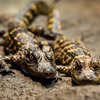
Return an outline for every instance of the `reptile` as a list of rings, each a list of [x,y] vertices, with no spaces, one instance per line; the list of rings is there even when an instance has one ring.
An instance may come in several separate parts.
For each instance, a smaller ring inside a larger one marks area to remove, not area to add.
[[[5,50],[7,54],[6,56],[0,58],[0,71],[1,73],[6,71],[7,72],[12,72],[11,67],[12,64],[16,64],[21,67],[24,72],[34,76],[48,79],[51,78],[55,78],[56,76],[56,66],[53,52],[51,47],[46,45],[43,45],[39,46],[39,43],[35,38],[34,34],[29,31],[26,29],[35,17],[40,14],[45,14],[48,7],[46,3],[42,1],[35,1],[37,2],[33,2],[29,8],[24,12],[18,15],[14,20],[10,22],[8,26],[8,30],[5,36]]]
[[[70,76],[71,76],[75,83],[76,82],[78,84],[86,84],[93,83],[97,84],[100,83],[100,60],[97,59],[92,57],[88,50],[85,46],[83,42],[81,42],[81,40],[72,41],[71,39],[68,39],[68,37],[64,36],[59,35],[61,36],[57,37],[56,38],[52,44],[52,45],[54,52],[56,63],[58,66],[56,68],[59,72],[64,73]],[[61,29],[60,24],[57,25],[59,26],[60,27],[56,27],[54,26],[55,22],[57,24],[57,21],[54,21],[55,17],[53,19],[53,15],[52,17],[49,17],[48,21],[53,23],[49,23],[48,26],[49,28],[50,26],[51,30],[55,30],[55,32],[52,31],[52,33],[56,34],[54,33],[56,32],[61,33]],[[59,23],[61,22],[58,22]]]
[[[100,60],[97,59],[92,57],[88,50],[85,46],[84,43],[79,40],[73,41],[63,34],[61,27],[60,17],[57,10],[55,9],[54,5],[51,7],[50,7],[48,15],[48,24],[49,36],[52,36],[52,34],[56,37],[54,38],[51,37],[52,41],[49,41],[49,39],[46,39],[48,40],[43,42],[49,42],[46,44],[50,44],[53,49],[55,57],[56,64],[57,64],[56,68],[59,73],[63,73],[71,77],[72,77],[73,81],[78,84],[99,84],[100,82]],[[45,38],[47,38],[46,36]],[[45,32],[45,29],[44,30]]]
[[[87,84],[91,83],[96,84],[100,83],[100,61],[97,59],[92,57],[87,49],[80,40],[76,41],[73,41],[67,38],[68,37],[65,37],[55,40],[55,42],[53,46],[56,62],[58,66],[56,68],[59,72],[64,73],[70,76],[71,76],[75,83],[76,82],[78,84]]]

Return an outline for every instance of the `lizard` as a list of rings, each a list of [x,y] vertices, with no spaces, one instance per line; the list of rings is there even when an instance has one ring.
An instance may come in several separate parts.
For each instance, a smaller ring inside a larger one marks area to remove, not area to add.
[[[59,33],[56,36],[56,38],[52,44],[52,47],[54,52],[56,63],[58,66],[56,68],[59,72],[64,73],[67,75],[71,76],[74,82],[76,82],[78,84],[84,84],[93,83],[97,84],[100,83],[100,60],[93,57],[91,55],[89,51],[84,44],[80,39],[78,39],[75,41],[73,41],[66,36],[64,36],[60,22],[60,17],[56,17],[57,15],[58,14],[54,13],[55,10],[52,6],[51,10],[48,15],[49,15],[48,18],[48,30],[50,30],[52,34]],[[63,36],[61,35],[63,34]]]
[[[73,40],[69,39],[65,36],[59,39],[56,39],[54,45],[53,43],[53,47],[56,63],[58,66],[55,68],[61,73],[65,73],[67,75],[71,76],[74,82],[78,84],[99,84],[100,82],[100,60],[97,59],[92,57],[88,50],[87,49],[80,40],[76,41],[71,41]]]
[[[65,36],[64,35],[62,31],[60,19],[60,17],[57,11],[53,5],[50,9],[48,15],[48,25],[49,35],[51,36],[52,34],[56,37],[54,38],[51,37],[51,41],[52,40],[50,43],[48,38],[47,44],[50,44],[53,49],[55,57],[56,64],[57,64],[56,68],[59,73],[63,73],[71,77],[72,77],[73,81],[78,84],[99,84],[100,82],[100,60],[92,57],[88,50],[85,46],[83,42],[81,42],[81,40],[72,41],[72,40]],[[45,38],[47,38],[46,36]]]
[[[3,37],[5,37],[5,50],[7,53],[7,55],[3,57],[0,58],[0,73],[4,72],[2,71],[10,72],[12,71],[11,68],[10,64],[14,63],[15,64],[19,65],[25,73],[29,73],[27,74],[34,76],[48,79],[57,77],[56,76],[56,66],[53,52],[51,47],[50,46],[42,45],[40,48],[39,43],[35,38],[34,34],[33,34],[25,28],[27,28],[27,27],[37,15],[41,14],[45,14],[46,13],[45,10],[48,7],[46,3],[42,1],[36,1],[35,3],[33,2],[29,8],[23,13],[19,15],[12,21],[8,24],[8,29],[7,34]]]

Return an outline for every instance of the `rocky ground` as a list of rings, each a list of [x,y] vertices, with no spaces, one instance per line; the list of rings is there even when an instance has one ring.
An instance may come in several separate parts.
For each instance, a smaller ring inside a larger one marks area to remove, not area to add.
[[[100,100],[100,86],[98,85],[93,85],[77,86],[73,85],[70,77],[63,77],[62,80],[58,80],[56,83],[52,81],[53,82],[40,79],[34,78],[24,74],[22,71],[15,69],[14,70],[15,74],[5,75],[0,75],[0,100],[81,100]],[[100,52],[99,54],[100,48],[100,1],[98,0],[61,0],[57,5],[60,12],[61,13],[61,17],[62,25],[64,33],[72,39],[81,38],[82,40],[88,48],[93,56],[99,58],[100,58]],[[0,7],[0,30],[5,29],[8,22],[8,21],[16,15],[23,4],[23,2],[21,3],[18,6],[18,0],[17,3],[10,2],[11,0],[10,1],[5,3],[1,2],[3,0],[1,0]],[[0,53],[4,55],[3,48],[3,46],[0,46]],[[39,20],[40,24],[42,20],[46,21],[45,18],[40,18]],[[4,40],[0,39],[1,42],[0,43],[3,42],[3,41]],[[9,2],[9,6],[8,4]]]

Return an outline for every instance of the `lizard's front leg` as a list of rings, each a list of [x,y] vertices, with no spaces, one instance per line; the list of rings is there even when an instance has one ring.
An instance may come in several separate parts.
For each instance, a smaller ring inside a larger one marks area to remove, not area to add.
[[[58,65],[57,64],[56,69],[59,73],[63,73],[67,75],[70,75],[71,73],[72,68],[73,70],[73,66],[66,66],[62,65]]]
[[[11,64],[14,63],[20,63],[21,61],[24,57],[24,55],[22,51],[18,51],[17,53],[13,55],[14,54],[7,55],[9,56],[5,56],[1,58],[0,59],[0,72],[4,72],[2,71],[8,72],[12,72],[11,67],[12,67]]]
[[[6,71],[7,72],[11,72],[10,67],[12,66],[4,60],[9,57],[6,56],[2,58],[0,58],[0,73]]]

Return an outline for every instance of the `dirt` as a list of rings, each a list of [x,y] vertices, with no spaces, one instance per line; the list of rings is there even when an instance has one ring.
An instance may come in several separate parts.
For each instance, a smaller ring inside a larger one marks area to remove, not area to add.
[[[48,80],[38,79],[25,74],[20,70],[16,69],[13,69],[14,73],[6,75],[1,75],[0,73],[0,100],[81,100],[100,100],[100,85],[90,85],[76,86],[72,84],[72,81],[70,77],[63,77],[62,80],[58,80],[57,82]],[[72,39],[81,38],[82,40],[90,51],[93,56],[97,58],[100,58],[100,52],[99,54],[100,48],[100,2],[99,0],[61,0],[57,5],[59,10],[61,14],[61,18],[63,30],[64,34],[65,34]],[[0,9],[4,9],[3,12],[0,12],[0,30],[7,28],[6,24],[8,23],[10,19],[14,18],[14,17],[18,12],[18,11],[21,7],[21,3],[19,7],[15,4],[18,4],[18,2],[13,4],[12,2],[9,2],[9,4],[5,3],[1,3],[5,5],[4,7],[0,6]],[[2,43],[4,41],[0,39],[0,54],[2,54],[4,55]],[[9,5],[10,3],[10,7],[8,10],[6,6]],[[41,17],[39,21],[41,24],[41,20],[43,21]],[[25,2],[20,1],[23,3]],[[3,21],[1,20],[2,18],[3,20]],[[10,1],[12,0],[8,0]]]

